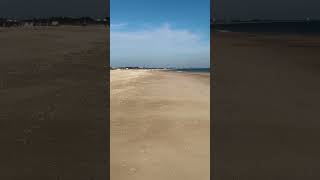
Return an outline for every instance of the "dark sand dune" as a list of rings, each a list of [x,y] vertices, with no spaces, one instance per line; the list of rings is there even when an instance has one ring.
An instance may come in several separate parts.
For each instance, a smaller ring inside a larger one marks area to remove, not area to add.
[[[109,38],[105,28],[101,27],[59,27],[57,28],[21,29],[0,29],[0,80],[1,84],[0,95],[0,140],[1,144],[0,153],[0,179],[22,179],[61,180],[68,179],[87,180],[106,179],[107,133],[106,122],[107,114],[106,101],[107,97],[106,74],[107,55],[108,51],[107,44]]]
[[[212,138],[213,158],[212,165],[214,170],[212,175],[218,180],[244,179],[249,180],[266,179],[270,180],[297,179],[319,179],[320,146],[318,142],[320,135],[320,114],[319,110],[320,98],[320,65],[320,36],[311,36],[276,34],[217,33],[213,37],[213,61],[216,66],[216,86],[213,90],[212,115]]]

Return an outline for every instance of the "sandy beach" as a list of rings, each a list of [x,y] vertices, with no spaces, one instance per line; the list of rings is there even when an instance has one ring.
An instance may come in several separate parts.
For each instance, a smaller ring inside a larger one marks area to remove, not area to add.
[[[215,85],[213,89],[212,114],[212,158],[213,176],[217,179],[225,180],[238,179],[254,180],[275,179],[320,179],[318,163],[320,159],[320,144],[315,142],[319,139],[320,117],[319,109],[320,95],[320,73],[319,69],[320,47],[320,36],[314,35],[245,33],[218,33],[213,36],[212,47],[213,56],[212,60],[216,67]]]
[[[209,74],[201,74],[183,73],[168,71],[134,70],[111,70],[111,132],[111,161],[111,180],[161,180],[165,179],[170,180],[180,180],[209,179],[210,171],[210,102],[210,81]]]
[[[107,71],[106,66],[108,61],[107,56],[108,50],[108,34],[106,28],[101,26],[91,27],[79,27],[61,27],[11,28],[0,28],[0,124],[0,140],[1,144],[0,153],[0,175],[1,179],[44,179],[61,180],[68,179],[87,180],[106,179],[107,134],[107,117],[106,102],[108,97],[106,79]]]

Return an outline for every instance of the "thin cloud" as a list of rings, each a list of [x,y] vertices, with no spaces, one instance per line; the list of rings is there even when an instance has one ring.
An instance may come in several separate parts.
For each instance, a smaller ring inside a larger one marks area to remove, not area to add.
[[[116,29],[120,29],[125,27],[129,24],[127,23],[120,23],[116,24],[111,24],[111,28]]]
[[[209,61],[210,47],[209,41],[201,38],[200,34],[197,34],[186,29],[174,29],[168,24],[164,24],[158,27],[140,29],[135,31],[125,31],[111,30],[111,66],[136,66],[179,67],[208,67],[210,63]]]

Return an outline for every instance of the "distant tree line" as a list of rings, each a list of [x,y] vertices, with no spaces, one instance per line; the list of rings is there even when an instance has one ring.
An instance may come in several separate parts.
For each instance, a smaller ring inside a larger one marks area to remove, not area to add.
[[[31,26],[50,26],[69,25],[79,26],[96,25],[110,25],[110,19],[109,17],[103,18],[99,18],[95,19],[90,17],[50,17],[48,18],[40,18],[22,19],[18,19],[0,18],[0,27],[10,27]]]

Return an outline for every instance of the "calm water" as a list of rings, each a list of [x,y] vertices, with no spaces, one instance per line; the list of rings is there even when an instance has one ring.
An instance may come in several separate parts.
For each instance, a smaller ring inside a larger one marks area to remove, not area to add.
[[[261,32],[282,33],[289,33],[310,34],[320,34],[320,21],[302,21],[300,22],[279,22],[249,23],[245,23],[223,24],[219,24],[215,25],[214,29],[218,31],[222,31],[227,32],[229,31],[234,32]]]
[[[184,72],[190,72],[205,73],[209,73],[210,72],[210,68],[187,68],[183,69],[174,69],[174,71],[178,71],[179,73],[179,71]]]

